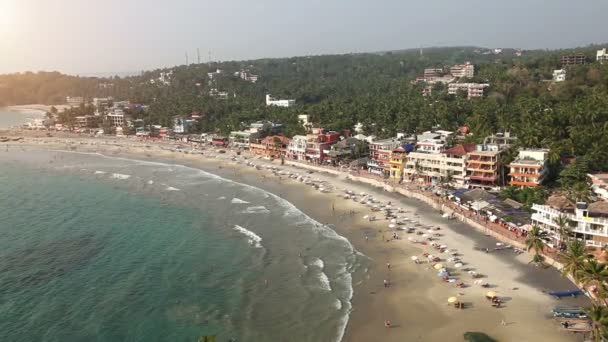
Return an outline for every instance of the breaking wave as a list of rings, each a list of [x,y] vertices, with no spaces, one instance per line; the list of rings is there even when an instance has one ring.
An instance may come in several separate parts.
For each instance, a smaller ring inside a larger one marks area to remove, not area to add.
[[[233,229],[246,236],[250,239],[248,239],[249,244],[257,248],[261,248],[263,247],[261,244],[262,238],[253,232],[245,228],[238,225],[234,225]]]

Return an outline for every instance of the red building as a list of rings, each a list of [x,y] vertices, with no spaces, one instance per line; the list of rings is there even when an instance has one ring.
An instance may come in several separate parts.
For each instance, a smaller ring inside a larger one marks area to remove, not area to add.
[[[326,153],[329,152],[330,146],[336,143],[340,140],[340,133],[321,129],[313,129],[313,134],[307,134],[306,160],[316,163],[323,163],[326,157]]]

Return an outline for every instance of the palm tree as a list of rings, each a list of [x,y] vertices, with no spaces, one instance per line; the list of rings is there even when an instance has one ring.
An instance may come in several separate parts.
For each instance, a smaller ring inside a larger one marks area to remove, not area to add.
[[[562,272],[563,275],[570,275],[578,282],[579,282],[586,263],[593,256],[586,253],[586,248],[584,242],[579,240],[575,240],[569,244],[567,250],[560,254],[561,261],[563,265]]]
[[[544,258],[541,254],[545,246],[545,242],[541,238],[541,230],[538,225],[534,225],[530,231],[529,231],[525,241],[527,251],[534,250],[535,254],[532,262],[537,263],[542,262]]]
[[[560,250],[562,246],[562,244],[565,245],[569,242],[569,232],[570,234],[569,225],[570,221],[566,215],[561,214],[554,219],[554,223],[558,226],[559,244]]]
[[[580,273],[580,281],[585,288],[592,286],[594,286],[596,290],[596,295],[597,299],[605,303],[607,292],[606,281],[608,281],[608,268],[606,264],[597,261],[596,259],[592,258],[593,259],[588,259]]]
[[[594,341],[598,342],[602,341],[602,335],[606,333],[606,328],[608,324],[608,309],[604,305],[598,304],[593,304],[593,306],[585,310],[587,315],[591,321],[592,327],[592,332],[594,339]]]

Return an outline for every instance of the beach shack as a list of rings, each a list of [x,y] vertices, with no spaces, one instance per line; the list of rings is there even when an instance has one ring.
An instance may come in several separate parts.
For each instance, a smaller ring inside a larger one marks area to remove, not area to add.
[[[228,146],[228,141],[229,141],[227,137],[220,136],[216,136],[211,139],[211,144],[216,147],[224,147]]]

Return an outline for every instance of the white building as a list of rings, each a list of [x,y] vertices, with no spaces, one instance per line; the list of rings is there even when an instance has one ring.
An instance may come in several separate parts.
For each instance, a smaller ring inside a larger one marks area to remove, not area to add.
[[[450,72],[453,77],[460,78],[464,77],[471,78],[474,76],[474,69],[475,71],[474,65],[467,61],[466,63],[462,64],[457,64],[453,66],[450,68]]]
[[[435,183],[439,181],[443,178],[451,177],[451,183],[460,186],[467,184],[467,154],[475,149],[475,145],[469,144],[461,144],[448,149],[443,149],[439,152],[427,152],[423,150],[419,150],[408,154],[404,170],[404,173],[410,177],[415,176],[422,178],[426,182],[431,182]]]
[[[253,83],[256,83],[259,77],[258,75],[250,74],[249,72],[242,70],[240,72],[236,72],[235,75],[246,81]]]
[[[93,98],[93,104],[95,107],[96,112],[95,113],[96,115],[100,115],[100,114],[105,112],[110,106],[110,103],[112,103],[113,99],[112,97],[107,97],[105,98]]]
[[[307,141],[307,137],[303,135],[294,135],[288,146],[287,153],[288,158],[296,160],[305,160],[306,158]]]
[[[72,107],[78,107],[82,104],[84,104],[84,97],[77,97],[67,96],[66,99],[66,103]]]
[[[122,127],[126,125],[128,125],[128,121],[123,110],[118,108],[114,108],[111,112],[107,114],[107,120],[109,120],[113,127]]]
[[[485,89],[489,87],[490,85],[486,83],[482,84],[478,83],[450,83],[448,86],[448,94],[455,95],[461,90],[467,91],[467,96],[469,99],[475,97],[481,97],[484,95]]]
[[[527,150],[520,150],[517,158],[509,164],[510,172],[510,185],[525,187],[535,187],[541,185],[548,171],[548,155],[549,151],[546,149],[529,149]]]
[[[566,70],[564,69],[558,69],[553,71],[553,81],[556,82],[562,82],[566,80]]]
[[[608,61],[608,52],[606,48],[604,48],[600,50],[597,50],[596,59],[598,62],[603,63],[604,61]]]
[[[222,72],[222,70],[217,68],[215,72],[211,72],[207,73],[209,80],[213,80],[214,78],[215,77],[221,74]]]
[[[577,203],[573,212],[560,210],[553,208],[548,205],[533,204],[532,208],[535,212],[531,216],[533,224],[538,225],[542,230],[547,232],[554,240],[560,241],[559,228],[555,221],[560,215],[567,218],[569,231],[574,238],[584,241],[587,246],[603,247],[608,244],[608,213],[607,209],[608,203],[601,201],[589,205],[583,202]]]
[[[269,94],[267,94],[266,97],[266,105],[269,106],[290,107],[295,106],[296,101],[293,99],[277,99],[273,97]]]

